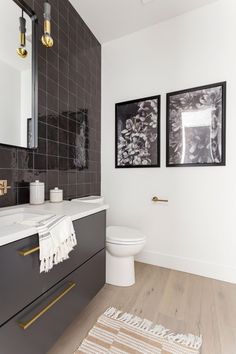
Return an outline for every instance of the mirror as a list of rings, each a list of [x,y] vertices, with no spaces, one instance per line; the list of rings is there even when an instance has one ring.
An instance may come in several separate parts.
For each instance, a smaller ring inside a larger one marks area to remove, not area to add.
[[[0,1],[0,11],[1,15],[0,28],[0,41],[1,45],[0,58],[0,131],[0,144],[4,144],[14,146],[26,148],[37,148],[37,123],[37,68],[36,41],[37,19],[33,12],[23,1],[17,0],[11,0],[9,1]],[[20,22],[19,18],[22,17],[22,9],[26,27],[25,40],[25,48],[28,52],[25,58],[20,57],[16,50],[20,47]]]

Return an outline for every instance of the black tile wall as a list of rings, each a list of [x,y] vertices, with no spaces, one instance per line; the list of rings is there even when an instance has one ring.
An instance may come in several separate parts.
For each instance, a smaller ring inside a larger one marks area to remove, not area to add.
[[[78,14],[68,0],[51,0],[52,10],[52,35],[54,39],[54,46],[50,49],[44,48],[38,38],[39,112],[39,146],[36,152],[24,149],[7,147],[0,144],[0,179],[7,179],[11,188],[6,196],[0,197],[0,207],[29,202],[29,182],[38,179],[45,182],[47,200],[49,196],[49,190],[57,185],[64,190],[64,197],[68,199],[93,194],[100,194],[100,147],[101,139],[100,135],[101,115],[101,47],[99,43]],[[86,136],[86,152],[87,162],[85,168],[78,167],[74,160],[76,151],[76,137],[81,128],[81,117],[87,121]],[[25,0],[37,14],[39,21],[39,37],[41,37],[43,28],[43,0]]]

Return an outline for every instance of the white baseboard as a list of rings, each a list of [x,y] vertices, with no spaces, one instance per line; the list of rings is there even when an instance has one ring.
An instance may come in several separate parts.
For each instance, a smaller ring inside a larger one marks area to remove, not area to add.
[[[162,254],[157,252],[150,251],[146,250],[148,251],[144,251],[137,256],[136,256],[135,260],[141,262],[166,268],[177,270],[198,275],[215,279],[232,283],[236,283],[236,268],[228,266],[217,264],[205,262],[199,260],[188,258],[184,258],[166,254]]]

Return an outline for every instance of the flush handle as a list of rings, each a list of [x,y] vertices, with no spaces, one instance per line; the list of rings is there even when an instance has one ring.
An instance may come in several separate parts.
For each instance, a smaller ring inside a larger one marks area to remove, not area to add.
[[[168,202],[168,200],[166,199],[160,199],[159,197],[155,196],[152,198],[153,203],[154,202]]]

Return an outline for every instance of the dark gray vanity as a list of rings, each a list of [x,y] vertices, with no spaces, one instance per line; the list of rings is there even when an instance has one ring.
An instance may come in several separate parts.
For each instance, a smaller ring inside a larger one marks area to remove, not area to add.
[[[0,354],[45,354],[64,330],[105,284],[105,238],[106,210],[101,212],[73,221],[78,243],[75,249],[70,254],[70,258],[56,266],[48,273],[39,274],[38,235],[34,235],[0,247]]]

